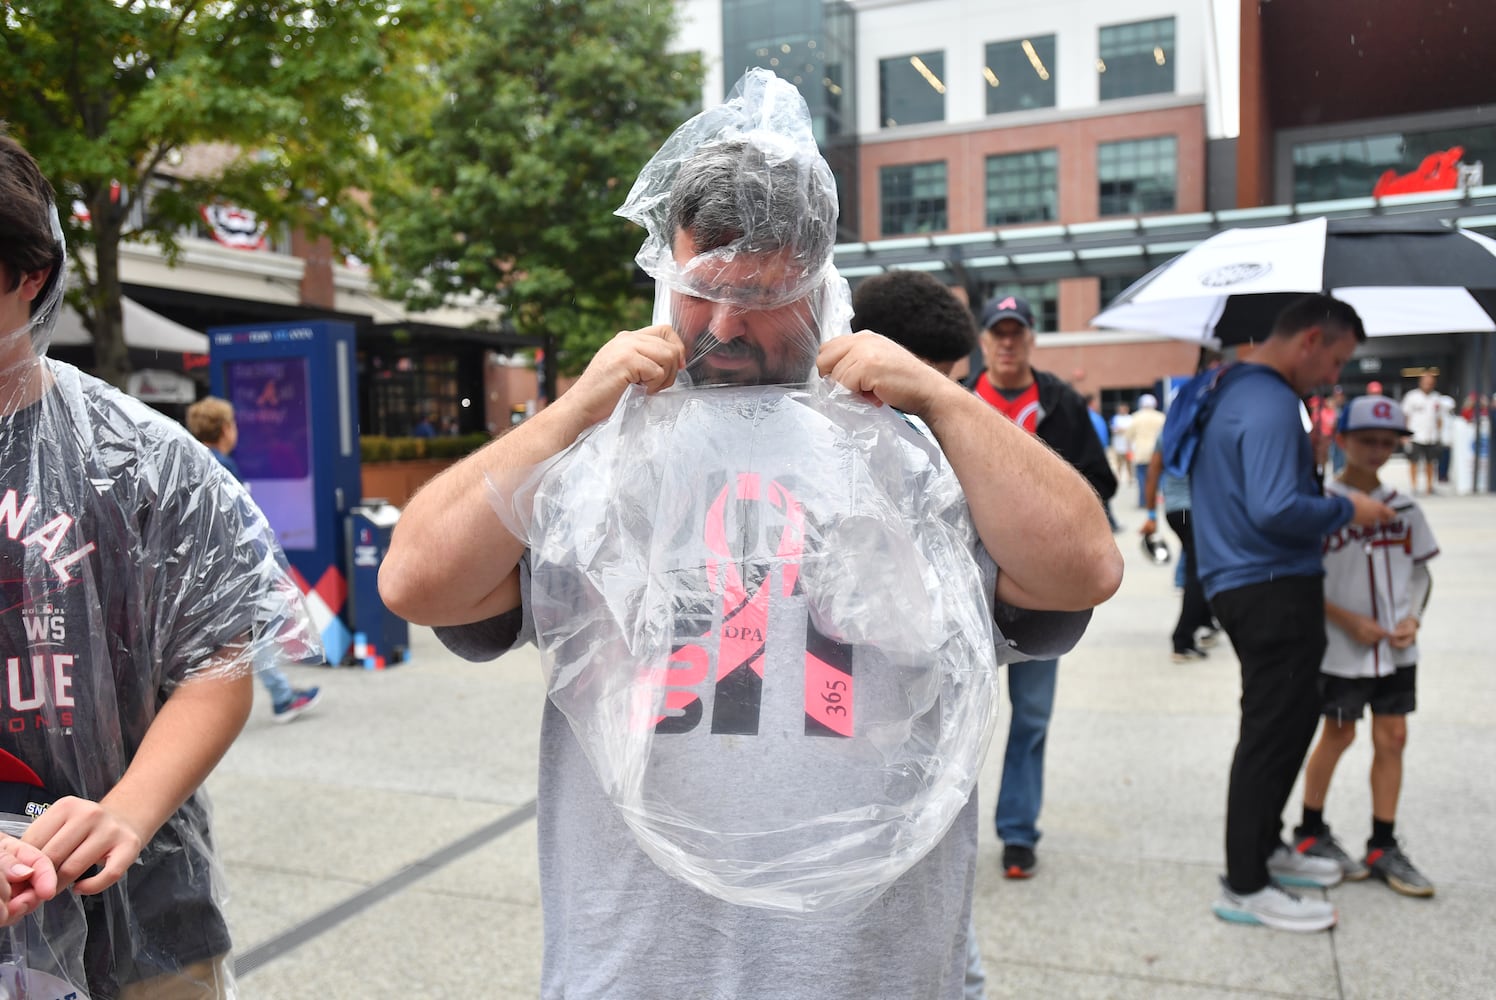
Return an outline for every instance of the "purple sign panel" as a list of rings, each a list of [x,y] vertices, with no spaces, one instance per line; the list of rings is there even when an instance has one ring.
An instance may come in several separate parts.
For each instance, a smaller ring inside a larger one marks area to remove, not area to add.
[[[286,549],[311,549],[317,546],[311,456],[308,362],[304,357],[232,361],[225,364],[225,379],[230,401],[234,407],[239,436],[234,455],[247,486]]]

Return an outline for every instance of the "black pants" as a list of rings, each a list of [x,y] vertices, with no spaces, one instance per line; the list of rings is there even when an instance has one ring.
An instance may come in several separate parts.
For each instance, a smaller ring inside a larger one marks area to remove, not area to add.
[[[1326,645],[1323,582],[1321,577],[1287,577],[1218,593],[1211,601],[1217,618],[1229,636],[1241,664],[1242,688],[1239,738],[1231,768],[1226,821],[1227,879],[1233,892],[1252,893],[1268,885],[1267,858],[1281,842],[1282,814],[1315,732],[1320,712],[1318,677]]]
[[[1172,637],[1173,651],[1179,652],[1194,646],[1196,631],[1211,625],[1211,613],[1198,573],[1190,510],[1166,512],[1166,520],[1172,530],[1180,540],[1184,565],[1184,584],[1181,611]]]

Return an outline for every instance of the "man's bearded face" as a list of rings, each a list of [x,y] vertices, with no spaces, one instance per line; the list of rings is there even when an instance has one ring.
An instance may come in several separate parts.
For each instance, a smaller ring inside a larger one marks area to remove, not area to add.
[[[673,248],[676,261],[699,295],[676,289],[671,292],[672,324],[684,344],[688,359],[687,368],[695,385],[803,384],[809,377],[820,345],[812,294],[785,301],[787,289],[793,289],[804,273],[787,251],[765,253],[741,252],[699,257],[689,231],[677,232]]]

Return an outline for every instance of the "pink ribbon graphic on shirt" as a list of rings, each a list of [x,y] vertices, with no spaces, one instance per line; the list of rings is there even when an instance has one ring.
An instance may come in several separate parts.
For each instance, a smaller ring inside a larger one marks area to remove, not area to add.
[[[769,479],[766,487],[756,473],[741,473],[721,490],[709,508],[704,540],[708,555],[705,565],[709,589],[722,597],[722,616],[717,649],[718,666],[713,696],[712,733],[749,735],[758,733],[770,602],[776,590],[781,598],[795,593],[804,549],[804,508],[780,483]],[[812,735],[852,736],[852,706],[851,647],[828,639],[808,623],[805,665],[805,733]],[[780,568],[777,586],[771,569],[750,594],[734,554],[727,526],[728,502],[769,503],[783,518],[784,524],[773,553]],[[709,676],[710,652],[699,642],[681,644],[672,652],[667,669],[650,672],[644,683],[666,686],[665,712],[651,721],[657,733],[688,732],[698,724],[703,711],[699,696],[692,690]],[[711,640],[710,630],[700,639]]]

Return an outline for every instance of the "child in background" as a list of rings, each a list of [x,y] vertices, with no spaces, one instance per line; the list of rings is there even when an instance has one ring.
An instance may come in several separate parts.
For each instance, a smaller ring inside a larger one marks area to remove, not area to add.
[[[1432,897],[1435,888],[1400,849],[1393,833],[1401,782],[1407,715],[1415,709],[1416,639],[1431,585],[1426,563],[1438,553],[1437,543],[1417,502],[1380,483],[1377,473],[1410,432],[1399,403],[1382,396],[1366,396],[1353,399],[1342,411],[1336,440],[1347,458],[1343,473],[1326,488],[1335,493],[1364,492],[1393,507],[1399,517],[1372,527],[1345,526],[1325,540],[1327,645],[1321,677],[1325,719],[1318,742],[1306,763],[1303,824],[1295,830],[1295,848],[1302,853],[1339,862],[1347,881],[1375,875],[1402,895]],[[1347,854],[1324,822],[1323,811],[1330,782],[1341,755],[1354,740],[1356,724],[1368,704],[1372,713],[1373,762],[1371,767],[1372,833],[1363,862]]]

